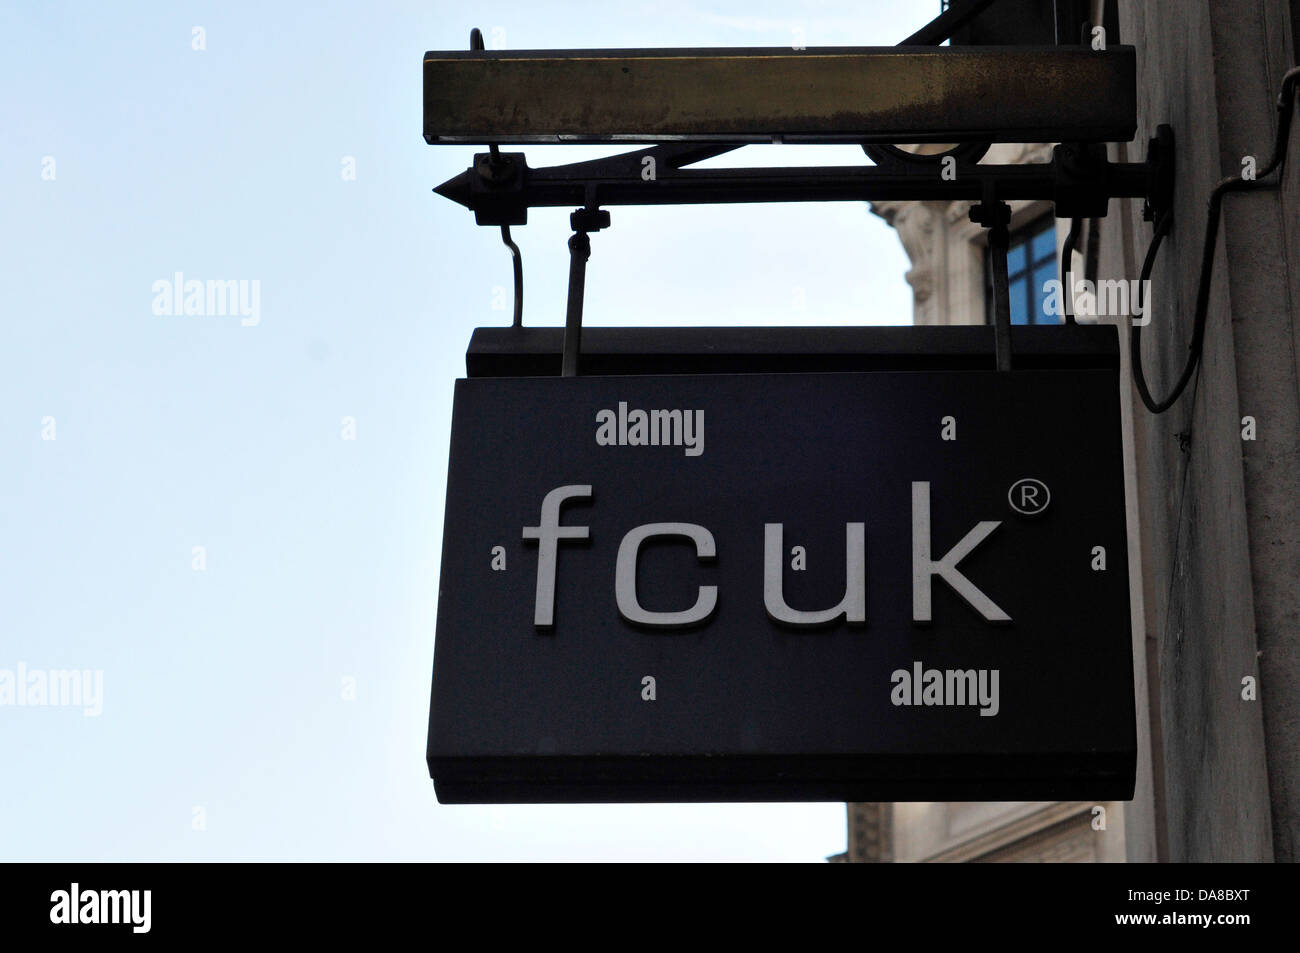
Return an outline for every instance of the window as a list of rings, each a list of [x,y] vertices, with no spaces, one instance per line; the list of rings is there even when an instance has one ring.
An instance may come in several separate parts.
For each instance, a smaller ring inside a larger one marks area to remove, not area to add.
[[[1047,216],[1011,233],[1008,251],[1008,271],[1011,324],[1018,325],[1061,323],[1062,317],[1044,313],[1044,303],[1048,296],[1045,284],[1057,277],[1056,236],[1054,218]],[[985,302],[987,323],[993,323],[992,273],[990,255],[985,251]]]

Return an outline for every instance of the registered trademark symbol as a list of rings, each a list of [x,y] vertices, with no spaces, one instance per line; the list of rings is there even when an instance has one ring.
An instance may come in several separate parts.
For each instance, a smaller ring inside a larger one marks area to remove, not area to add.
[[[1050,492],[1046,485],[1041,481],[1033,478],[1025,478],[1017,481],[1013,484],[1008,492],[1008,501],[1012,509],[1024,515],[1038,515],[1045,511],[1051,499]]]

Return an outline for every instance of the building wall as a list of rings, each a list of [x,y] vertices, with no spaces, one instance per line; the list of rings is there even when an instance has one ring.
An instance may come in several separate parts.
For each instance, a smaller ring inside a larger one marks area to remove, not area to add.
[[[1294,283],[1288,274],[1283,201],[1273,192],[1229,197],[1225,203],[1202,366],[1182,400],[1164,415],[1135,412],[1150,673],[1148,681],[1160,767],[1152,834],[1167,859],[1177,861],[1294,859],[1297,755],[1295,728],[1297,559],[1300,538],[1297,392]],[[1188,351],[1209,193],[1220,178],[1240,172],[1242,155],[1271,152],[1277,91],[1291,58],[1288,4],[1279,0],[1150,0],[1121,4],[1121,32],[1139,48],[1139,143],[1166,121],[1176,130],[1178,167],[1175,225],[1153,276],[1151,326],[1144,331],[1142,358],[1157,396],[1167,392]],[[1103,233],[1104,244],[1131,251],[1110,261],[1135,277],[1151,231],[1135,214],[1115,215],[1114,202]],[[1259,677],[1260,701],[1242,700],[1242,678]],[[1259,422],[1258,440],[1243,442],[1241,419],[1249,414]],[[1295,189],[1285,199],[1295,221]]]

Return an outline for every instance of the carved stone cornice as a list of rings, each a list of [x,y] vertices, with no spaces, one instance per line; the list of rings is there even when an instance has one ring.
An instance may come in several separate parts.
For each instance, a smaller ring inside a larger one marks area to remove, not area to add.
[[[872,802],[848,803],[848,814],[849,822],[847,860],[851,863],[892,863],[893,859],[892,805],[888,803]]]

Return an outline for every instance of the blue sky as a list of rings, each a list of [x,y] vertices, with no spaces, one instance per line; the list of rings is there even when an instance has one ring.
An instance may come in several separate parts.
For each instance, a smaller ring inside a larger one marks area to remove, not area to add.
[[[0,857],[7,859],[615,859],[818,860],[845,848],[844,805],[438,806],[423,763],[452,390],[472,328],[509,322],[510,260],[496,232],[429,190],[469,165],[473,147],[426,147],[420,135],[420,56],[428,49],[465,49],[472,25],[509,48],[789,45],[797,28],[808,45],[890,45],[937,14],[937,0],[786,4],[744,0],[715,3],[142,4],[40,3],[1,9],[0,260],[4,260],[4,343],[0,353],[0,669],[103,671],[102,714],[67,706],[0,705]],[[589,325],[910,323],[907,261],[895,234],[860,203],[613,210],[613,228],[593,236],[585,312]],[[535,211],[515,235],[524,252],[527,324],[563,323],[568,209]],[[258,319],[154,313],[154,282],[187,279],[259,282]],[[757,146],[711,164],[863,162],[853,148]],[[613,150],[530,147],[532,165],[572,161]],[[355,159],[355,182],[341,175],[346,156]],[[343,418],[355,421],[355,439],[343,440]]]

